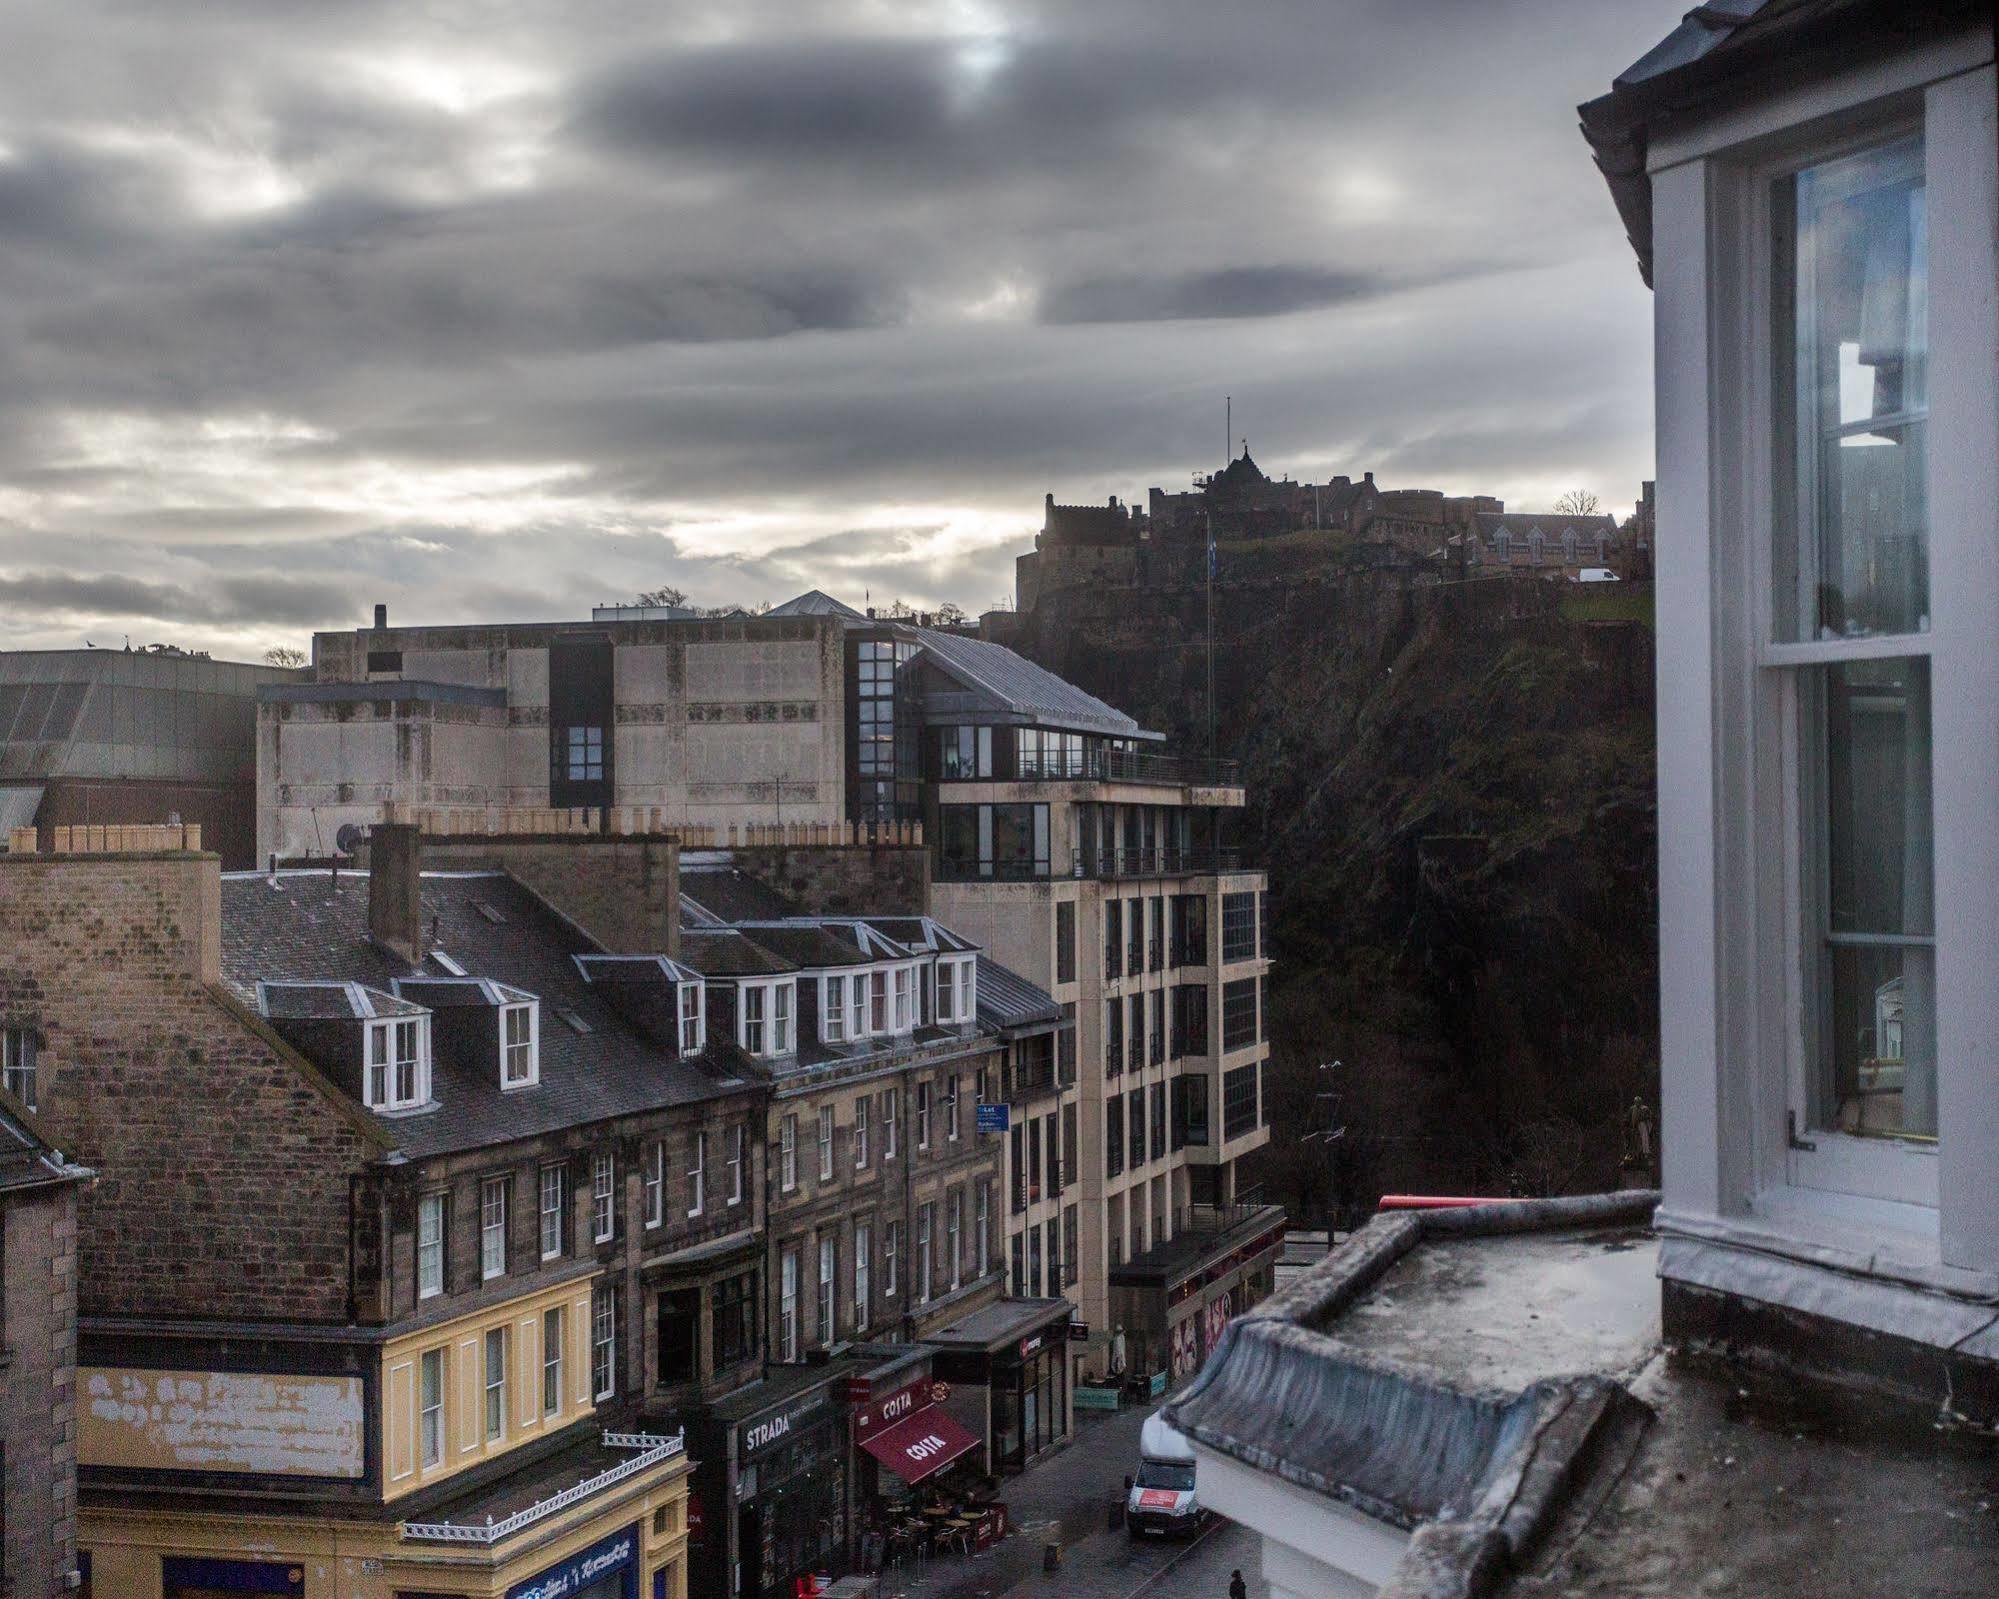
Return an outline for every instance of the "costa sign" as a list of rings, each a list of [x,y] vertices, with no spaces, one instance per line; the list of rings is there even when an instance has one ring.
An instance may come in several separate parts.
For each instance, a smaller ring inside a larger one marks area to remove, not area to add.
[[[878,1399],[860,1407],[855,1411],[854,1426],[858,1434],[891,1424],[911,1414],[926,1400],[930,1386],[927,1378],[920,1378]]]

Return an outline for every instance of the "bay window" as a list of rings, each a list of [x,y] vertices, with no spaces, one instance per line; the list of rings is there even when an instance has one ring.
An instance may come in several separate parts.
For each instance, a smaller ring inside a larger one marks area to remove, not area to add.
[[[680,1051],[682,1055],[697,1055],[705,1046],[705,988],[699,981],[678,984]]]
[[[533,1003],[503,1005],[500,1010],[501,1025],[502,1089],[513,1089],[532,1085],[538,1081],[538,1005]]]
[[[364,1100],[369,1108],[379,1110],[411,1109],[429,1102],[431,1067],[429,1020],[428,1015],[368,1022]]]
[[[846,1032],[847,979],[844,974],[827,974],[821,982],[822,1002],[821,1030],[823,1041],[830,1044],[845,1041]]]

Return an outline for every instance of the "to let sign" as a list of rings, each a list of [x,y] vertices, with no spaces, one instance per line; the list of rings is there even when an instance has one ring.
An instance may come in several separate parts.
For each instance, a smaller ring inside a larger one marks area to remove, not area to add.
[[[1004,1133],[1009,1131],[1009,1105],[1005,1103],[982,1103],[976,1105],[975,1120],[976,1131],[980,1133]]]

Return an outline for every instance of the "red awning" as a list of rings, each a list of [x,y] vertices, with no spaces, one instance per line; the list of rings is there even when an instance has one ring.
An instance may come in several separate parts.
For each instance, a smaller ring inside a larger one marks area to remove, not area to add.
[[[977,1440],[939,1406],[931,1404],[870,1436],[860,1438],[861,1446],[905,1481],[914,1485],[979,1446]]]

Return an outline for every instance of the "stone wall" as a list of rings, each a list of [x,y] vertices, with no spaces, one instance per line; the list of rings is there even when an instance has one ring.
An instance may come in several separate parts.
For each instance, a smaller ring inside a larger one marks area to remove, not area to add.
[[[0,1197],[0,1279],[4,1279],[4,1345],[9,1359],[0,1380],[0,1437],[5,1437],[4,1484],[0,1486],[0,1566],[8,1582],[6,1592],[24,1599],[65,1592],[64,1576],[76,1566],[76,1427],[75,1410],[77,1185],[64,1181]]]
[[[0,1020],[39,1036],[40,1123],[64,1152],[100,1174],[78,1203],[83,1245],[79,1297],[82,1313],[347,1321],[354,1311],[350,1289],[350,1180],[377,1149],[361,1116],[222,991],[219,982],[219,863],[214,855],[0,856],[0,903],[7,906],[6,948],[0,963]]]
[[[923,846],[883,845],[816,845],[808,846],[737,846],[730,851],[734,865],[797,903],[805,913],[828,915],[927,915],[929,899],[929,854]]]

